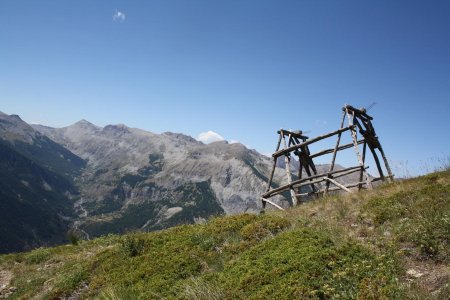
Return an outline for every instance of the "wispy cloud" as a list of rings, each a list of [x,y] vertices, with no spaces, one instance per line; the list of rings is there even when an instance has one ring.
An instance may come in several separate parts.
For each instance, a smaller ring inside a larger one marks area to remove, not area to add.
[[[126,17],[125,13],[122,12],[118,10],[116,10],[112,17],[114,21],[119,22],[124,22],[126,18]]]
[[[218,141],[222,141],[225,140],[221,135],[213,131],[206,131],[208,132],[204,132],[200,133],[197,139],[197,140],[202,142],[206,144]]]

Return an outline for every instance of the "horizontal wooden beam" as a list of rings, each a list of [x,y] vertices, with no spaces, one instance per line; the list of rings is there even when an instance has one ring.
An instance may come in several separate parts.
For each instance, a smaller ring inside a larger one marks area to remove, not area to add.
[[[303,135],[304,134],[300,133],[283,129],[279,129],[281,130],[277,131],[278,134],[282,134],[280,133],[283,132],[283,135],[286,136],[291,135],[292,137],[296,137],[302,139],[308,139],[308,137]]]
[[[330,154],[334,152],[334,148],[330,148],[330,149],[323,150],[309,156],[312,158],[318,157],[323,155]],[[354,144],[353,143],[349,143],[349,144],[344,145],[337,148],[337,151],[339,151],[353,147]],[[359,146],[359,144],[362,144],[366,141],[362,140],[360,140],[357,142]]]
[[[351,170],[348,171],[343,173],[339,173],[338,175],[331,177],[334,179],[341,177],[357,172],[361,170],[361,168],[362,167],[358,166],[359,168]],[[366,170],[369,168],[368,166],[363,169],[367,169]]]
[[[278,151],[272,154],[272,157],[278,157],[287,153],[289,153],[300,148],[316,142],[321,140],[332,136],[346,131],[351,129],[354,128],[354,125],[346,127],[345,127],[327,134],[322,135],[312,139],[310,139],[304,142]]]
[[[360,109],[354,107],[350,105],[345,105],[343,109],[343,110],[347,109],[351,111],[355,112],[355,114],[358,114],[363,116],[369,119],[369,120],[373,120],[373,117],[370,116],[365,112]]]
[[[267,198],[281,193],[286,190],[293,188],[295,186],[301,186],[308,185],[320,182],[324,181],[323,180],[323,178],[317,181],[311,181],[314,179],[318,178],[335,174],[337,174],[352,170],[360,170],[361,168],[360,166],[356,166],[354,167],[346,168],[341,170],[337,170],[330,172],[315,175],[296,180],[290,183],[269,191],[263,194],[262,196],[263,198]]]
[[[365,185],[368,183],[365,181],[361,181],[363,182],[359,182],[347,184],[343,185],[347,188],[352,188],[361,185]],[[299,197],[314,195],[315,194],[323,193],[325,191],[323,190],[319,190],[315,192],[310,192],[298,194],[295,195]],[[334,188],[329,188],[328,191],[329,192],[341,190],[343,190],[339,187],[332,187]],[[372,178],[371,182],[382,180],[382,177]]]

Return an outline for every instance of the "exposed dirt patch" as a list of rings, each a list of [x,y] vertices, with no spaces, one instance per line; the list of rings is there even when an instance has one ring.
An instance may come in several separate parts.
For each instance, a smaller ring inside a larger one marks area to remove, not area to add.
[[[407,280],[411,282],[415,282],[423,290],[430,294],[439,294],[443,292],[441,289],[445,289],[446,285],[450,282],[450,269],[447,265],[443,264],[438,264],[431,261],[423,261],[413,259],[415,260],[406,260],[406,272]]]
[[[13,277],[13,275],[11,271],[7,270],[0,270],[0,299],[3,299],[7,297],[16,290],[15,289],[15,288],[10,286],[10,283]]]

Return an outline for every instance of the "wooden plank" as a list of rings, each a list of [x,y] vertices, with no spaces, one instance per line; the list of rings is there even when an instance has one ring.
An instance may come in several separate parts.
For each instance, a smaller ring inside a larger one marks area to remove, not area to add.
[[[339,187],[344,190],[350,193],[352,193],[352,191],[345,186],[341,184],[333,179],[327,177],[323,177],[323,179],[328,181],[332,183],[338,187]]]
[[[328,154],[333,153],[334,149],[332,148],[324,150],[323,150],[313,154],[309,157],[313,158]],[[353,145],[353,143],[348,143],[350,144],[343,145],[338,147],[337,151],[339,151],[347,149],[352,147]],[[358,141],[358,145],[362,144],[366,141],[363,139]]]
[[[284,209],[280,206],[273,202],[265,198],[261,198],[262,201],[265,202],[266,202],[278,208],[279,209],[284,211]]]
[[[335,179],[341,177],[346,176],[353,173],[357,172],[361,170],[361,167],[360,169],[359,165],[357,169],[350,170],[346,172],[338,174],[338,175],[331,177]],[[365,169],[367,169],[370,167],[365,167]]]
[[[281,130],[277,131],[278,134],[281,134],[282,131],[284,133],[282,134],[286,136],[291,135],[293,137],[294,137],[302,139],[308,139],[308,137],[303,135],[302,133],[295,132],[283,129],[279,129]]]
[[[346,110],[349,122],[349,127],[352,127],[351,132],[352,140],[354,145],[354,149],[359,163],[361,167],[362,168],[363,168],[364,175],[365,175],[368,188],[372,189],[372,187],[369,176],[368,175],[364,168],[364,164],[360,155],[358,148],[357,137],[357,133],[353,123],[354,115],[355,114],[349,114],[348,109]]]
[[[370,116],[365,112],[350,105],[345,105],[343,109],[343,110],[347,109],[352,111],[358,115],[364,116],[366,118],[370,120],[373,120],[373,117]]]
[[[307,185],[312,183],[310,182],[306,182],[306,181],[317,178],[334,174],[342,173],[347,171],[354,170],[359,170],[361,166],[354,166],[356,167],[351,167],[340,170],[336,170],[332,172],[319,174],[308,177],[303,178],[292,182],[293,183],[287,184],[267,192],[262,195],[262,197],[267,198],[271,196],[279,194],[284,191],[289,189],[294,186],[304,183],[303,185]],[[321,182],[324,180],[322,179],[321,179],[317,182]]]
[[[266,191],[269,191],[272,183],[274,174],[276,167],[277,158],[274,158],[273,166],[271,171],[267,187]],[[281,143],[281,139],[282,137],[280,133],[276,148],[275,152],[278,151]]]
[[[379,143],[379,150],[381,154],[384,161],[385,165],[388,175],[389,181],[392,182],[393,182],[394,175],[393,174],[390,167],[387,159],[384,152],[382,146],[381,148],[381,143]]]
[[[289,186],[292,182],[292,177],[290,169],[290,156],[286,155],[285,156],[285,168],[288,182]],[[297,198],[293,189],[291,185],[290,188],[290,192],[292,200],[293,206],[297,206],[298,203]],[[281,130],[281,132],[280,136],[283,135],[282,140],[283,140],[284,148],[288,148],[288,146],[286,143],[286,139],[283,133],[283,130]],[[289,140],[289,146],[291,142],[291,137],[290,135],[288,136]]]
[[[348,184],[345,185],[346,188],[352,188],[361,185],[363,185],[368,184],[364,181],[360,182],[359,182]],[[298,197],[307,196],[309,196],[315,194],[321,193],[324,191],[322,190],[318,191],[316,193],[312,192],[297,194]],[[328,192],[343,190],[339,187],[332,187],[334,188],[329,188]],[[373,182],[381,180],[380,176],[376,178],[373,178],[371,181]]]
[[[332,136],[346,131],[351,129],[355,126],[351,126],[343,128],[340,129],[327,134],[322,135],[312,139],[310,139],[300,144],[294,145],[285,149],[280,150],[272,154],[272,157],[278,157],[287,153],[291,152],[295,150],[313,143]]]
[[[342,132],[341,131],[338,135],[337,141],[334,149],[333,150],[332,163],[331,161],[330,167],[328,172],[332,172],[334,169],[334,168],[336,157],[338,150],[342,134]],[[342,117],[342,119],[340,125],[340,129],[342,129],[344,124],[346,112],[344,110]],[[327,190],[328,192],[330,182],[328,181],[327,181],[324,193],[326,196]]]

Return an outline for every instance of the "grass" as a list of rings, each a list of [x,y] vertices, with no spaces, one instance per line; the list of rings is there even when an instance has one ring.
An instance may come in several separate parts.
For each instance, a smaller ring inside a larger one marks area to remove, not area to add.
[[[0,270],[12,272],[13,278],[10,285],[17,288],[10,299],[28,299],[32,297],[47,299],[79,295],[81,299],[331,299],[449,299],[450,170],[417,178],[382,186],[372,191],[323,198],[285,211],[274,211],[259,216],[246,214],[213,218],[204,224],[178,226],[162,231],[147,233],[131,233],[123,236],[109,235],[90,241],[80,241],[76,244],[49,248],[41,248],[28,252],[0,256]]]

